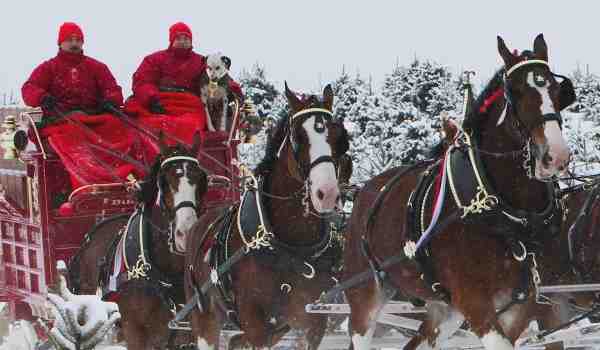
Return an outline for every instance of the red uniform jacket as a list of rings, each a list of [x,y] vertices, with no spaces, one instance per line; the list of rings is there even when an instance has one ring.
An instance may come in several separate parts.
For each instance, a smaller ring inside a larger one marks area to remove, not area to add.
[[[132,88],[135,97],[143,106],[147,107],[150,103],[152,99],[158,97],[159,87],[177,88],[181,88],[198,95],[200,94],[200,77],[206,68],[205,57],[194,52],[190,49],[180,49],[170,48],[146,56],[141,64],[133,75]]]
[[[100,103],[104,100],[108,100],[119,106],[123,105],[123,97],[121,88],[106,65],[94,59],[82,54],[74,54],[60,50],[56,57],[44,62],[36,68],[22,88],[23,99],[27,105],[34,107],[40,106],[43,96],[50,95],[56,98],[58,108],[64,112],[80,109],[86,111],[100,111]]]

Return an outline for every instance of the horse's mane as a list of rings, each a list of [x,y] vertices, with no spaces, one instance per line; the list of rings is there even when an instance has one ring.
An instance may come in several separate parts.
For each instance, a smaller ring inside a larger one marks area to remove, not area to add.
[[[503,75],[505,69],[499,69],[494,75],[476,99],[473,106],[465,117],[463,124],[464,130],[479,130],[481,126],[480,123],[489,112],[489,106],[485,106],[487,100],[491,98],[493,94],[497,92],[501,87],[504,82]]]
[[[156,200],[158,193],[158,188],[157,184],[162,160],[167,157],[179,155],[185,156],[189,156],[190,152],[183,146],[178,144],[178,145],[169,147],[167,153],[157,155],[150,170],[150,171],[140,183],[140,189],[136,194],[137,201],[151,206]]]

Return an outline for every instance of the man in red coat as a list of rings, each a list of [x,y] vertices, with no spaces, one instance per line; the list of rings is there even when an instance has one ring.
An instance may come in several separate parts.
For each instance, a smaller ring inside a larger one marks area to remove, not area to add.
[[[146,56],[133,76],[132,83],[133,96],[126,101],[125,110],[129,115],[136,116],[141,125],[156,134],[161,130],[167,136],[166,140],[168,144],[174,144],[176,139],[186,144],[191,145],[195,134],[200,133],[202,137],[206,128],[206,115],[204,106],[199,96],[200,92],[200,78],[206,69],[206,58],[192,50],[192,32],[186,24],[179,22],[171,26],[169,30],[169,44],[168,48]],[[160,151],[157,142],[143,134],[139,136],[143,140],[145,161],[150,163]]]
[[[74,23],[67,22],[60,27],[58,40],[59,50],[58,54],[53,58],[44,62],[36,68],[22,88],[23,99],[27,105],[34,107],[42,106],[45,115],[54,115],[53,110],[57,108],[64,113],[74,111],[81,111],[91,114],[97,114],[103,110],[103,103],[119,106],[123,105],[123,97],[121,88],[105,64],[83,54],[82,48],[84,41],[83,31]]]
[[[141,105],[149,109],[154,113],[165,113],[164,104],[160,97],[159,92],[188,92],[198,95],[200,88],[200,78],[206,67],[206,61],[205,57],[193,51],[192,44],[192,32],[186,24],[179,22],[169,28],[169,46],[166,50],[162,50],[146,56],[133,76],[132,89],[135,97]]]
[[[106,112],[123,105],[122,90],[105,64],[83,54],[84,35],[80,27],[74,23],[67,22],[60,26],[58,38],[59,51],[56,57],[46,61],[36,68],[22,88],[23,99],[27,105],[34,107],[42,106],[44,116],[40,129],[40,134],[45,145],[49,145],[61,160],[65,170],[69,173],[70,184],[66,182],[60,167],[52,171],[62,182],[52,182],[51,192],[64,194],[85,185],[120,182],[124,182],[130,173],[142,177],[145,171],[114,155],[127,155],[140,158],[136,154],[137,136],[117,118]]]

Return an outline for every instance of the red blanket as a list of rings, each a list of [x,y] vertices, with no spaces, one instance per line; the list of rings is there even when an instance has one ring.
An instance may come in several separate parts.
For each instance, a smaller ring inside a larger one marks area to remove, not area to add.
[[[160,101],[166,112],[165,114],[154,114],[146,109],[133,97],[128,100],[125,105],[125,110],[127,114],[136,117],[141,126],[157,135],[161,129],[166,135],[171,135],[182,141],[190,147],[193,143],[193,138],[196,132],[200,132],[200,136],[204,139],[204,133],[206,129],[206,116],[205,109],[201,100],[198,96],[188,93],[182,93],[160,92]],[[151,163],[160,152],[157,143],[150,137],[140,133],[144,148],[144,155],[147,163]],[[176,144],[176,140],[165,136],[166,143],[170,145]]]
[[[142,169],[137,168],[131,164],[109,153],[89,145],[95,145],[114,153],[128,155],[133,158],[139,158],[140,143],[135,133],[116,117],[110,114],[92,115],[72,114],[67,119],[45,127],[40,131],[42,137],[47,138],[48,142],[60,158],[70,177],[72,190],[84,185],[117,182],[125,181],[130,172],[138,178],[144,177]]]

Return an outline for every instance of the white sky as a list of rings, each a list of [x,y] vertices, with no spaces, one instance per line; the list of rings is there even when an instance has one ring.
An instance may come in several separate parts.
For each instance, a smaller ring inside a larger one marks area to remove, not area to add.
[[[168,26],[177,21],[186,21],[193,29],[195,49],[202,54],[220,51],[232,58],[233,74],[257,61],[266,66],[268,77],[280,84],[286,79],[295,90],[315,90],[338,76],[343,66],[350,72],[360,71],[365,76],[371,75],[377,84],[392,70],[397,60],[401,64],[409,63],[415,57],[435,59],[457,71],[469,68],[479,72],[478,81],[486,81],[501,64],[496,48],[496,35],[502,35],[510,48],[529,49],[536,34],[543,32],[549,47],[551,65],[558,73],[570,73],[579,64],[597,72],[600,53],[598,40],[599,2],[590,0],[555,1],[525,0],[483,1],[451,0],[373,0],[365,1],[343,0],[229,0],[148,1],[128,0],[79,1],[53,0],[3,1],[0,14],[0,31],[3,35],[0,59],[0,104],[3,93],[20,95],[20,87],[36,65],[56,54],[57,27],[64,21],[75,21],[81,25],[85,34],[85,53],[108,64],[127,96],[130,92],[131,76],[145,55],[168,46]]]

